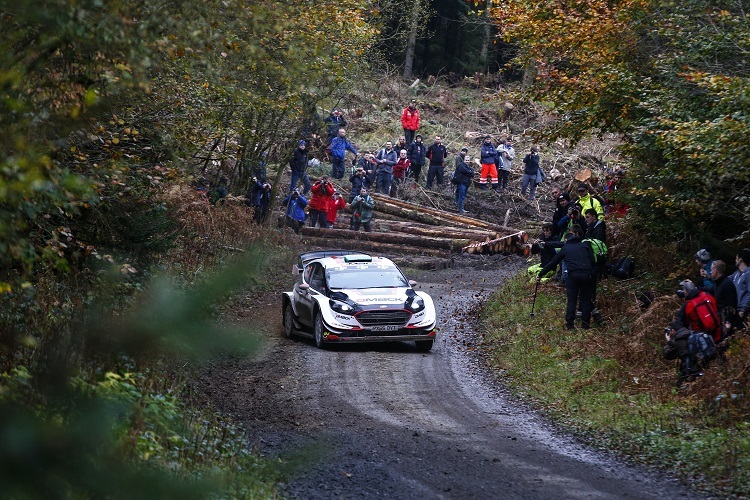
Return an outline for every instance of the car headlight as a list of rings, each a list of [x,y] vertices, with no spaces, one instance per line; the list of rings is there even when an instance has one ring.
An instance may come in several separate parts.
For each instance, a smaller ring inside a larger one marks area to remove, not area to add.
[[[407,302],[407,308],[413,312],[417,312],[425,308],[425,304],[423,298],[416,296],[412,298],[412,300]]]
[[[354,313],[354,308],[348,304],[341,302],[333,300],[329,300],[329,304],[332,310],[344,314],[348,314],[350,315]]]

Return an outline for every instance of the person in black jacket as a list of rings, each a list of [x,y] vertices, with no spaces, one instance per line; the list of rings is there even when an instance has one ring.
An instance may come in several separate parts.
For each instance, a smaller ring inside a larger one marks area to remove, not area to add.
[[[606,244],[606,226],[604,221],[598,219],[598,214],[594,208],[589,208],[585,210],[585,219],[587,227],[584,239],[594,239]],[[599,324],[603,323],[603,319],[596,304],[596,285],[599,281],[600,277],[604,275],[606,267],[607,255],[605,254],[596,258],[595,269],[595,277],[594,275],[595,285],[592,300],[594,307],[592,311],[592,315]]]
[[[426,186],[427,190],[432,188],[433,180],[437,180],[438,185],[442,188],[443,184],[444,168],[445,159],[447,158],[448,154],[446,147],[442,144],[441,136],[435,136],[435,142],[427,149],[426,156],[430,160],[427,177]]]
[[[293,191],[296,187],[299,180],[302,180],[304,186],[304,190],[303,194],[306,195],[310,191],[311,185],[310,179],[306,173],[308,165],[308,154],[306,148],[306,140],[300,140],[297,147],[294,151],[289,163],[291,170],[291,180],[289,192]]]
[[[737,291],[733,282],[726,274],[726,263],[721,260],[714,260],[711,265],[710,274],[714,284],[714,294],[716,301],[717,307],[722,323],[722,340],[730,336],[733,332],[735,327],[740,325],[736,312],[737,308]]]
[[[542,234],[540,239],[539,239],[532,245],[531,250],[532,254],[540,253],[540,264],[542,268],[548,264],[556,255],[556,250],[564,245],[552,232],[553,226],[551,223],[545,223],[542,227]]]
[[[698,367],[691,357],[688,346],[688,339],[690,335],[690,330],[684,326],[680,320],[673,320],[665,333],[666,342],[663,348],[663,354],[665,359],[670,360],[679,359],[680,361],[678,369],[679,373],[677,384],[678,388],[684,382],[693,379],[700,371]]]
[[[326,145],[329,146],[334,138],[338,136],[340,128],[346,128],[348,124],[347,120],[342,116],[341,112],[338,108],[334,108],[329,116],[324,120],[326,127],[327,134],[326,141]]]
[[[562,192],[557,196],[556,203],[556,208],[552,218],[552,236],[562,237],[563,232],[559,222],[568,215],[568,206],[570,202],[570,195],[566,192]]]
[[[582,328],[589,329],[592,309],[592,297],[595,287],[594,274],[594,256],[591,247],[581,241],[580,228],[574,226],[573,230],[566,235],[566,242],[558,254],[546,265],[542,268],[536,282],[541,281],[541,277],[545,275],[556,267],[560,262],[564,261],[567,269],[567,276],[565,282],[567,301],[565,318],[566,322],[566,328],[570,330],[575,328],[574,323],[576,316],[576,307],[580,298],[582,313]]]
[[[414,141],[408,147],[407,152],[407,156],[410,161],[409,173],[409,177],[413,178],[416,183],[418,183],[420,178],[421,170],[425,163],[426,155],[426,146],[422,141],[422,135],[417,134]]]
[[[523,158],[524,168],[524,174],[522,180],[522,188],[521,192],[522,196],[526,196],[527,187],[529,190],[529,201],[534,201],[536,185],[536,179],[540,163],[540,158],[538,152],[538,146],[532,146],[530,152]]]
[[[585,219],[587,226],[585,237],[587,239],[596,239],[606,243],[606,226],[604,220],[598,220],[598,215],[595,209],[591,208],[585,209]]]

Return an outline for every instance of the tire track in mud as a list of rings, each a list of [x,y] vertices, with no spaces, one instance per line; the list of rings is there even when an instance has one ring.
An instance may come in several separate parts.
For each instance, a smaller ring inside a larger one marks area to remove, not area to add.
[[[692,496],[673,481],[626,467],[559,435],[538,417],[505,397],[478,365],[476,358],[469,353],[458,331],[470,330],[470,312],[491,293],[492,286],[471,282],[472,273],[453,269],[449,280],[441,272],[425,277],[438,283],[423,282],[420,287],[435,298],[441,325],[439,335],[432,352],[423,355],[407,344],[335,347],[321,352],[305,342],[297,345],[304,353],[303,369],[309,383],[300,383],[298,400],[312,403],[319,422],[310,425],[317,430],[317,437],[328,445],[329,455],[323,464],[315,464],[287,484],[285,493],[298,498],[469,498],[647,498]]]
[[[473,322],[477,305],[486,299],[502,280],[525,266],[523,259],[469,256],[457,259],[454,269],[420,273],[418,286],[432,295],[438,309],[440,329],[432,353],[420,353],[408,343],[340,346],[319,350],[309,341],[283,339],[279,318],[269,316],[267,328],[268,345],[260,359],[234,360],[205,375],[202,382],[216,406],[246,424],[252,444],[266,456],[289,455],[299,461],[300,449],[315,449],[279,488],[289,498],[319,499],[528,498],[697,498],[669,478],[627,467],[562,435],[504,393],[468,346],[478,344]]]

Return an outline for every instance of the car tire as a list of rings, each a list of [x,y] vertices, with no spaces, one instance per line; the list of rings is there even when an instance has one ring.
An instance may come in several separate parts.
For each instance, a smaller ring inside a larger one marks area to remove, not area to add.
[[[322,313],[318,310],[315,314],[314,323],[314,339],[316,347],[322,349],[324,348],[323,331],[324,328],[323,323]]]
[[[429,340],[421,340],[415,341],[417,351],[422,352],[427,352],[431,350],[433,346],[435,340],[431,339]]]
[[[295,329],[294,312],[290,302],[287,302],[284,307],[284,315],[283,317],[284,331],[286,338],[293,338]]]

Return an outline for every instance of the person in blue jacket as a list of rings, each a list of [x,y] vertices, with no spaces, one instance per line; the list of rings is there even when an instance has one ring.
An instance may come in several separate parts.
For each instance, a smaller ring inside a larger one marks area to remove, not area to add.
[[[337,179],[343,179],[345,172],[345,159],[347,150],[351,152],[356,156],[358,154],[356,149],[352,145],[346,137],[346,132],[344,128],[339,129],[338,136],[334,137],[330,145],[332,161],[332,168],[331,177]]]
[[[299,234],[301,227],[304,226],[306,215],[304,210],[308,203],[308,200],[300,194],[298,190],[294,190],[283,200],[283,204],[287,206],[286,213],[286,224],[293,229],[295,233]]]

